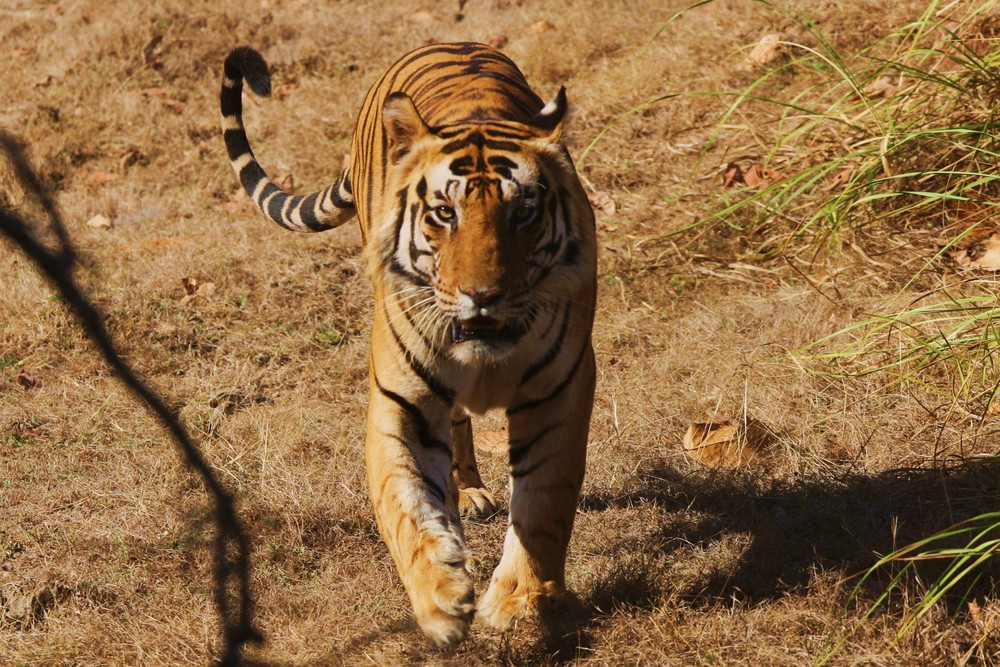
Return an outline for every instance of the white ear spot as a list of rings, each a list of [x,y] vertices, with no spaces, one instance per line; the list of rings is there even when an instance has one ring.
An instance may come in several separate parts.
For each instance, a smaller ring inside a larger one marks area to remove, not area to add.
[[[553,99],[548,103],[540,110],[539,115],[548,116],[554,113],[557,109],[559,105],[557,99]]]
[[[561,136],[561,125],[567,109],[567,100],[565,91],[565,87],[561,87],[554,99],[544,106],[532,119],[531,124],[543,131],[549,134],[551,139],[558,141]]]

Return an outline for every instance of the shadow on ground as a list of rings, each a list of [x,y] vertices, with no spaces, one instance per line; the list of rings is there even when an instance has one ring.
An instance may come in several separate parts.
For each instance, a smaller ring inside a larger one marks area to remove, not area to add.
[[[580,607],[517,629],[517,641],[506,635],[491,641],[474,640],[441,657],[450,664],[464,655],[481,659],[486,649],[497,664],[552,664],[574,660],[585,654],[595,631],[615,608],[653,609],[663,603],[666,590],[693,607],[760,604],[797,591],[804,591],[817,571],[834,571],[845,578],[863,573],[886,554],[964,520],[1000,509],[1000,458],[959,461],[931,469],[893,469],[877,475],[846,474],[838,477],[762,481],[746,471],[714,471],[682,472],[665,464],[652,467],[637,477],[635,488],[624,494],[591,493],[581,498],[581,513],[605,512],[651,505],[665,510],[663,524],[650,526],[641,535],[606,545],[607,555],[622,554],[621,565],[597,579]],[[705,548],[734,533],[751,536],[736,565],[722,566],[680,589],[665,562],[687,557],[678,550]],[[965,587],[945,602],[956,612],[968,597],[994,596],[1000,573],[994,558],[982,567],[973,589]],[[860,595],[865,602],[875,600],[899,569],[873,577]],[[934,581],[948,563],[940,560],[919,563],[915,571],[924,583]],[[347,660],[367,642],[363,640],[328,658],[334,662]],[[396,631],[420,639],[414,628],[398,627]],[[955,540],[949,546],[963,546],[963,540]]]
[[[644,486],[620,497],[591,494],[581,500],[582,511],[600,511],[613,507],[633,507],[647,502],[679,510],[692,519],[672,522],[635,540],[621,542],[609,548],[625,553],[667,554],[680,546],[709,544],[727,533],[745,533],[751,538],[736,567],[711,574],[697,589],[683,594],[693,605],[723,603],[753,604],[773,599],[808,584],[814,571],[835,569],[848,576],[864,572],[885,555],[964,520],[1000,509],[1000,459],[994,458],[961,460],[947,466],[925,469],[893,469],[877,475],[847,474],[837,478],[760,482],[745,472],[713,471],[690,475],[662,465],[646,473]],[[606,596],[605,604],[632,604],[640,606],[653,591],[631,591],[638,599],[616,599],[612,580],[606,591],[599,584],[594,594]],[[919,565],[923,581],[933,581],[947,563],[939,561]],[[984,571],[975,594],[992,593],[997,580],[996,571]],[[935,546],[963,546],[962,539],[952,543],[942,542]]]

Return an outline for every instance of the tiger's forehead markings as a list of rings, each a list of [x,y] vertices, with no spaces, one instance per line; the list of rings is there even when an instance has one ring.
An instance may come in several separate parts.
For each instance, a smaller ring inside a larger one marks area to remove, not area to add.
[[[522,146],[514,141],[489,137],[485,129],[473,129],[465,136],[460,135],[440,148],[440,152],[446,155],[473,147],[481,151],[485,148],[496,151],[517,152],[522,151]]]
[[[502,199],[504,194],[504,182],[513,180],[515,171],[522,166],[510,158],[502,155],[487,155],[487,150],[499,144],[503,149],[517,145],[507,141],[496,142],[489,139],[481,132],[474,130],[461,139],[456,139],[447,145],[456,148],[449,153],[462,153],[447,162],[445,166],[449,175],[465,181],[465,197],[486,197],[491,193]],[[453,197],[457,195],[457,179],[449,179],[444,193]]]

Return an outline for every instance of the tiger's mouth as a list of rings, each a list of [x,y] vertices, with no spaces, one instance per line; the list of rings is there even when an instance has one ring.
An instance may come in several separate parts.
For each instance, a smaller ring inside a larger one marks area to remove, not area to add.
[[[470,341],[506,342],[513,343],[518,339],[518,331],[515,323],[486,316],[478,316],[462,320],[457,318],[453,319],[451,325],[451,338],[455,344]]]

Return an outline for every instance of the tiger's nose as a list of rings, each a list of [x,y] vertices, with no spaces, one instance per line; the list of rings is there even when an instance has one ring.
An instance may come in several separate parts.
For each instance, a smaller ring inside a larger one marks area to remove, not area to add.
[[[459,291],[469,297],[477,307],[484,308],[499,301],[505,294],[505,290],[498,288],[470,288],[459,286]]]

